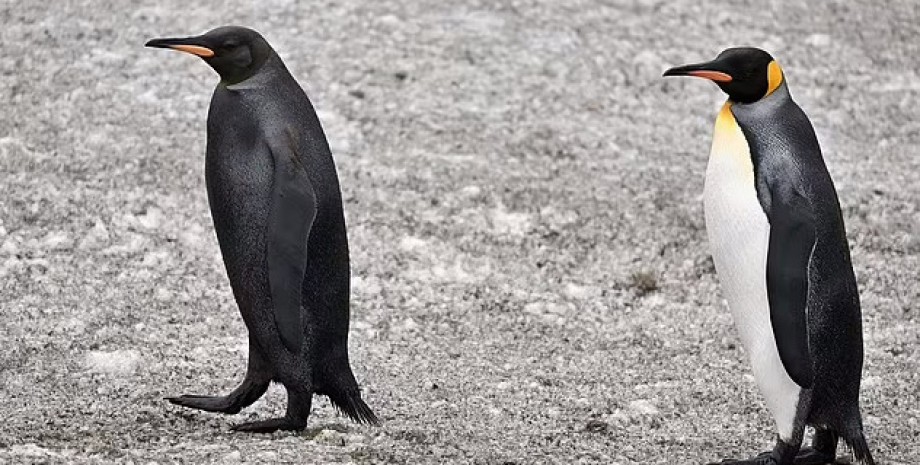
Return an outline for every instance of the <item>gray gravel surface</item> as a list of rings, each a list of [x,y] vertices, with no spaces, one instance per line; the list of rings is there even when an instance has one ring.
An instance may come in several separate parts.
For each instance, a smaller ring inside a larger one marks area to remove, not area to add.
[[[727,46],[747,44],[770,49],[784,66],[793,94],[813,119],[841,197],[864,307],[866,359],[862,407],[870,441],[881,464],[920,463],[920,205],[920,3],[910,0],[874,2],[722,1],[375,1],[180,1],[0,0],[0,398],[0,462],[17,463],[533,463],[683,464],[754,453],[772,446],[772,427],[719,291],[706,244],[700,196],[713,119],[724,95],[702,80],[661,80],[665,67],[710,58]],[[266,398],[234,418],[180,409],[163,402],[164,395],[229,392],[245,369],[246,334],[228,286],[209,217],[203,179],[206,108],[217,76],[196,58],[141,46],[151,37],[196,34],[229,22],[262,30],[312,97],[330,139],[343,186],[353,261],[352,360],[368,402],[385,422],[379,429],[351,424],[319,399],[308,432],[255,436],[229,433],[230,424],[280,414],[284,391],[273,386]]]

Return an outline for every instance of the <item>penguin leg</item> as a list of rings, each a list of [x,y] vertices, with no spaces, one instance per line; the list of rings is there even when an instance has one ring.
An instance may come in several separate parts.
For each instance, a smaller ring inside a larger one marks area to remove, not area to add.
[[[239,432],[262,433],[271,433],[279,430],[298,431],[304,429],[307,425],[307,421],[311,408],[313,394],[311,391],[300,388],[293,389],[287,386],[288,400],[286,415],[283,417],[253,422],[244,423],[232,426],[231,430]]]
[[[801,449],[795,459],[795,465],[819,465],[834,464],[836,461],[836,451],[839,435],[835,432],[829,429],[816,427],[815,433],[811,447]]]
[[[252,337],[250,335],[249,361],[246,376],[242,383],[227,396],[183,395],[176,397],[170,397],[166,399],[175,405],[207,411],[229,414],[235,414],[256,401],[266,392],[272,377],[271,369]]]

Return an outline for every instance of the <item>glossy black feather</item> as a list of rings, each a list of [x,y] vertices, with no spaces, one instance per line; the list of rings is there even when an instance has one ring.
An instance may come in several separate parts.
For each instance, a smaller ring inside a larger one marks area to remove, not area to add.
[[[842,216],[835,188],[825,165],[814,130],[808,118],[792,99],[784,82],[775,92],[755,103],[732,105],[732,111],[748,142],[754,166],[757,194],[771,227],[768,255],[767,283],[773,331],[783,364],[792,379],[803,387],[811,389],[805,421],[810,424],[825,424],[838,431],[861,427],[858,399],[863,356],[860,304]]]
[[[214,56],[204,58],[223,78],[213,94],[208,116],[208,135],[205,172],[211,213],[230,283],[249,335],[249,365],[245,380],[229,396],[184,396],[171,398],[171,402],[190,408],[235,413],[260,397],[272,381],[284,384],[289,398],[285,417],[237,425],[237,431],[267,432],[279,429],[301,429],[306,426],[314,393],[327,395],[337,407],[356,420],[374,423],[377,418],[362,399],[348,359],[349,294],[350,278],[348,244],[338,177],[325,135],[310,100],[263,37],[250,29],[228,26],[192,38],[151,41],[155,44],[188,43],[214,51]]]
[[[268,226],[267,262],[274,314],[274,319],[284,346],[293,353],[299,353],[304,341],[303,322],[301,316],[302,290],[308,257],[307,245],[311,227],[316,214],[316,200],[311,183],[297,153],[295,138],[287,131],[279,140],[268,141],[274,164],[271,204]]]
[[[788,374],[800,387],[809,388],[813,385],[813,364],[808,345],[807,308],[808,284],[808,270],[815,239],[815,218],[807,199],[795,189],[783,184],[771,184],[771,209],[768,215],[770,226],[766,280],[772,327],[780,358]]]

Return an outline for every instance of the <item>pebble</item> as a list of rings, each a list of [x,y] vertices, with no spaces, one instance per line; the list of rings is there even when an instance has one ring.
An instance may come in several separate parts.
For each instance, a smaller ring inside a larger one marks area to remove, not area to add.
[[[324,429],[314,436],[313,441],[322,444],[334,446],[344,446],[346,442],[344,435],[340,432],[330,429]]]
[[[86,354],[84,363],[87,369],[93,372],[117,375],[128,375],[134,372],[141,360],[139,352],[135,350],[117,350],[113,351],[92,351]]]
[[[110,239],[110,235],[108,230],[102,221],[97,221],[94,225],[83,237],[78,244],[78,248],[82,250],[87,250],[100,248],[108,243]]]
[[[632,411],[639,414],[644,415],[659,415],[659,410],[651,401],[643,399],[631,401],[628,405],[628,408]]]
[[[61,231],[49,231],[44,237],[40,246],[48,250],[66,250],[72,248],[73,244],[73,240],[68,233]]]

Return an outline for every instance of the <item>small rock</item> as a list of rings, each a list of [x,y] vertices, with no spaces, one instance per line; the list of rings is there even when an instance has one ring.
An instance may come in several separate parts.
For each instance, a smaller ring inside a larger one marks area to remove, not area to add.
[[[160,302],[165,302],[171,300],[173,297],[173,293],[169,290],[162,287],[158,287],[154,292],[154,299]]]
[[[94,225],[79,242],[78,248],[84,250],[94,249],[99,248],[108,243],[110,239],[110,234],[102,221],[97,221]]]
[[[525,304],[523,309],[525,313],[533,315],[540,315],[544,313],[545,308],[545,304],[541,302],[532,302]]]
[[[482,193],[482,189],[478,186],[474,185],[468,185],[461,189],[460,193],[467,197],[474,197],[479,195]]]
[[[805,42],[809,45],[816,47],[826,47],[830,45],[832,41],[830,35],[820,33],[812,34],[805,39]]]
[[[400,333],[407,332],[415,331],[419,326],[415,320],[410,317],[410,318],[405,319],[402,323],[398,325],[393,327],[394,332]]]
[[[34,443],[28,443],[26,444],[14,444],[9,450],[9,454],[13,456],[28,457],[54,457],[60,455],[52,450],[41,447]]]
[[[642,297],[654,292],[659,288],[657,279],[653,273],[645,271],[636,271],[630,277],[630,285],[635,289],[638,296]]]
[[[157,208],[149,208],[146,212],[135,217],[139,225],[145,229],[150,230],[158,229],[162,223],[163,213]]]
[[[628,404],[628,408],[635,413],[642,415],[656,415],[660,414],[658,409],[651,401],[643,399],[633,401]]]
[[[381,24],[390,26],[394,26],[399,25],[403,21],[398,17],[391,14],[387,14],[381,16],[376,19]]]
[[[19,246],[13,238],[8,238],[0,247],[0,253],[7,256],[12,256],[16,255],[19,251]]]
[[[72,248],[73,244],[73,241],[67,233],[62,231],[51,231],[43,238],[41,246],[47,250],[64,250]]]
[[[524,236],[530,228],[530,215],[526,213],[516,212],[511,212],[507,211],[502,208],[497,208],[492,210],[490,217],[493,231],[498,234]]]
[[[189,227],[182,230],[178,235],[178,242],[187,249],[192,250],[197,250],[202,249],[205,245],[205,236],[208,234],[200,225],[194,224]]]
[[[588,421],[584,429],[589,432],[603,432],[608,429],[608,425],[606,422],[599,420],[593,419]]]
[[[411,236],[407,236],[400,240],[399,244],[399,248],[404,251],[411,251],[424,248],[428,245],[425,240],[417,237]]]
[[[85,364],[86,368],[93,372],[120,375],[132,374],[135,370],[141,360],[140,354],[135,350],[116,350],[114,351],[95,351],[87,353],[85,359]]]
[[[169,255],[169,251],[165,250],[157,250],[153,251],[148,251],[144,256],[141,261],[141,265],[145,267],[152,268],[159,268],[164,266],[164,264],[168,263]]]
[[[346,441],[344,436],[341,432],[330,429],[324,429],[314,436],[313,441],[319,443],[334,446],[345,446]]]
[[[353,292],[366,296],[371,296],[379,294],[382,292],[382,288],[377,279],[372,277],[368,278],[357,276],[353,276],[351,279],[351,285]]]
[[[4,277],[19,270],[24,266],[22,261],[15,257],[11,257],[0,261],[0,277]]]
[[[66,334],[71,337],[83,334],[85,331],[87,326],[85,321],[77,318],[70,318],[60,322],[57,327],[59,331]]]
[[[586,299],[592,297],[595,293],[592,288],[578,285],[573,283],[567,283],[564,289],[564,293],[570,298],[575,299]]]

